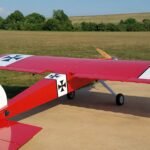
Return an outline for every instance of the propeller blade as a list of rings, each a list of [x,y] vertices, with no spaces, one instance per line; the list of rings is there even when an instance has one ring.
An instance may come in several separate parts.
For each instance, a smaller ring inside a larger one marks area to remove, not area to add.
[[[112,56],[111,56],[103,50],[98,48],[96,48],[97,52],[103,57],[106,59],[112,59]]]

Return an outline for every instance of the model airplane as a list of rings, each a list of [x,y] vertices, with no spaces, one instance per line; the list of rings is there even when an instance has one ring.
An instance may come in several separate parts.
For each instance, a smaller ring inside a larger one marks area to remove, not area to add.
[[[0,70],[5,70],[21,72],[28,72],[33,74],[37,74],[48,73],[45,77],[30,87],[7,102],[7,97],[4,89],[0,86],[0,143],[0,149],[4,150],[9,149],[17,149],[19,148],[33,137],[37,133],[41,130],[41,128],[12,121],[8,120],[17,115],[32,109],[38,106],[48,102],[56,99],[62,96],[67,95],[68,99],[73,99],[75,95],[75,91],[80,88],[85,86],[94,81],[100,81],[112,94],[116,96],[116,105],[124,105],[124,96],[121,94],[116,94],[105,82],[105,80],[129,82],[145,83],[150,84],[150,61],[139,61],[113,60],[109,55],[103,54],[108,57],[105,59],[92,59],[70,58],[61,57],[39,56],[28,55],[14,54],[10,54],[8,55],[0,55]]]

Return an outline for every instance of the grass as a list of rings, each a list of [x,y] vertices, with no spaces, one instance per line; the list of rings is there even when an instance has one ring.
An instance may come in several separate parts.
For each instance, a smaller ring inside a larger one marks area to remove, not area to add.
[[[150,19],[150,12],[146,13],[139,13],[123,14],[108,15],[104,15],[90,16],[80,16],[70,17],[70,19],[71,19],[73,23],[80,23],[84,21],[85,22],[91,22],[102,23],[100,22],[107,23],[116,23],[120,22],[121,19],[126,20],[124,19],[130,18],[134,18],[139,21],[142,22],[143,19]]]
[[[134,32],[130,33],[124,32],[116,32],[112,33],[108,32],[32,32],[10,31],[0,31],[0,54],[15,53],[29,54],[38,55],[46,55],[61,56],[76,57],[93,58],[97,58],[101,56],[96,52],[95,48],[97,47],[101,48],[105,50],[112,55],[117,57],[121,59],[137,59],[150,60],[150,32]],[[20,92],[20,89],[24,89],[38,80],[43,77],[39,75],[33,77],[31,74],[24,73],[20,73],[4,71],[0,71],[0,83],[6,87],[6,91],[8,92],[10,97],[17,93],[17,91]]]
[[[105,50],[109,53],[123,59],[141,59],[148,60],[150,57],[150,32],[113,32],[115,33],[109,32],[29,32],[7,31],[0,31],[0,54],[13,53],[19,53],[39,55],[52,55],[57,56],[80,57],[95,58],[99,57],[98,53],[96,52],[95,48],[99,47]]]

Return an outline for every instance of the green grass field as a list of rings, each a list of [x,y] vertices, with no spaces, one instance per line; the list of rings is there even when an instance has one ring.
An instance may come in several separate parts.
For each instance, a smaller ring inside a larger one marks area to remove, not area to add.
[[[148,60],[150,57],[150,33],[148,32],[92,32],[29,32],[7,31],[0,31],[0,54],[7,53],[20,53],[40,55],[53,55],[57,56],[80,57],[95,58],[99,57],[98,53],[96,52],[95,48],[99,47],[105,50],[112,55],[116,56],[123,59],[141,59]]]
[[[40,55],[64,56],[71,57],[76,57],[97,58],[101,56],[96,52],[95,48],[99,47],[105,50],[113,56],[115,56],[121,59],[137,59],[150,60],[150,32],[134,32],[130,33],[122,32],[81,32],[31,32],[9,31],[0,31],[0,54],[17,53],[27,54]],[[4,85],[9,97],[13,96],[19,91],[32,84],[36,81],[41,77],[40,75],[36,76],[31,75],[26,73],[20,73],[4,71],[0,71],[0,83]]]
[[[150,14],[149,12],[147,13],[139,13],[123,14],[108,15],[104,15],[90,16],[78,16],[70,17],[70,19],[71,19],[73,23],[80,23],[84,21],[85,22],[89,22],[102,23],[100,22],[107,23],[116,23],[120,22],[121,19],[124,20],[128,18],[134,18],[139,21],[141,22],[144,19],[150,19]]]

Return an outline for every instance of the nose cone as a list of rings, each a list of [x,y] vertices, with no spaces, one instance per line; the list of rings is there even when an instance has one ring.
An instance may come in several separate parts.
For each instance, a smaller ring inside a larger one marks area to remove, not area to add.
[[[7,106],[7,96],[5,91],[1,85],[0,86],[0,110],[5,107]]]

